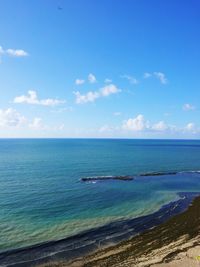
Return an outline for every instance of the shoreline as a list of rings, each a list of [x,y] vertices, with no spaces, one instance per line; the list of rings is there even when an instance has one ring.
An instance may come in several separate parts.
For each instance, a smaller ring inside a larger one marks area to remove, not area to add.
[[[187,267],[196,267],[200,266],[200,195],[199,197],[194,198],[188,209],[183,212],[172,217],[165,222],[157,226],[129,239],[111,247],[101,249],[82,258],[75,260],[70,263],[66,261],[56,261],[38,266],[43,267],[180,267],[178,266]]]
[[[179,193],[180,199],[163,206],[156,212],[149,215],[127,220],[114,222],[97,228],[86,231],[71,237],[56,241],[51,241],[24,248],[16,249],[0,253],[0,265],[7,266],[38,266],[42,264],[49,264],[43,266],[55,266],[53,265],[48,265],[52,262],[63,261],[68,264],[65,266],[70,266],[69,262],[75,261],[80,258],[85,259],[92,253],[100,253],[100,251],[120,246],[129,239],[136,238],[143,235],[143,232],[149,231],[163,225],[167,221],[181,215],[188,210],[188,207],[194,199],[198,198],[199,193],[185,192],[187,193]]]
[[[112,267],[130,267],[134,266],[143,267],[180,267],[178,266],[187,267],[193,267],[200,266],[200,196],[198,196],[191,203],[186,211],[171,218],[162,224],[141,234],[110,248],[101,250],[78,261],[75,261],[71,264],[65,265],[49,265],[49,266],[88,267],[104,267],[108,266]]]

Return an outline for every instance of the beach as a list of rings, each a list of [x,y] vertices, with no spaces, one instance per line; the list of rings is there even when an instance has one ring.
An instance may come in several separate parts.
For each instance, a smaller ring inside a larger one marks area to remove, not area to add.
[[[39,266],[45,267],[50,266],[58,266],[77,267],[81,266],[86,267],[106,267],[110,266],[117,267],[127,267],[132,266],[145,267],[149,266],[154,267],[176,267],[180,266],[184,267],[200,266],[200,262],[199,258],[200,254],[200,197],[196,197],[187,210],[180,214],[174,216],[164,223],[152,229],[148,230],[141,234],[123,242],[115,246],[100,250],[95,253],[72,262],[54,262]]]

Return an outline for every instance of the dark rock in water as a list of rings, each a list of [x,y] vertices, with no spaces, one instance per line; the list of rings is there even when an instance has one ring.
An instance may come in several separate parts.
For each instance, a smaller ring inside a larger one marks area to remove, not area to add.
[[[140,174],[140,176],[155,176],[170,175],[175,175],[178,173],[174,171],[175,172],[171,171],[173,172],[153,172]]]
[[[98,181],[107,180],[118,180],[129,181],[134,179],[134,177],[132,176],[99,176],[95,177],[89,177],[81,178],[81,181],[86,182]]]

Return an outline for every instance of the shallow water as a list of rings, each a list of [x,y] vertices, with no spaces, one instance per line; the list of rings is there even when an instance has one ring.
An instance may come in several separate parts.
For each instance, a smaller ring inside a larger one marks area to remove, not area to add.
[[[0,139],[0,249],[3,250],[27,246],[46,241],[59,239],[114,221],[142,216],[154,212],[168,202],[179,199],[178,192],[200,192],[200,174],[186,171],[200,171],[200,141],[152,140],[117,140],[73,139],[20,139],[16,140]],[[93,183],[84,183],[79,180],[86,176],[102,176],[105,175],[133,175],[137,177],[132,181],[118,181],[112,180]],[[140,177],[139,174],[154,171],[173,171],[182,172],[175,175],[153,176]]]

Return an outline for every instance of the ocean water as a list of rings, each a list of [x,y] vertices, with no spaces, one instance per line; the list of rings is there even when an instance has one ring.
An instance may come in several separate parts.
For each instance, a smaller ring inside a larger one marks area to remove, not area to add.
[[[76,234],[88,229],[104,225],[111,222],[138,217],[152,213],[158,210],[164,205],[180,198],[179,192],[200,192],[200,145],[200,141],[172,140],[126,140],[96,139],[0,139],[0,251],[29,246],[35,244],[52,240],[56,240]],[[107,175],[134,175],[135,179],[131,181],[118,181],[114,180],[85,183],[80,181],[81,177],[105,176]],[[140,176],[140,174],[149,172],[177,172],[177,174],[154,176]]]

